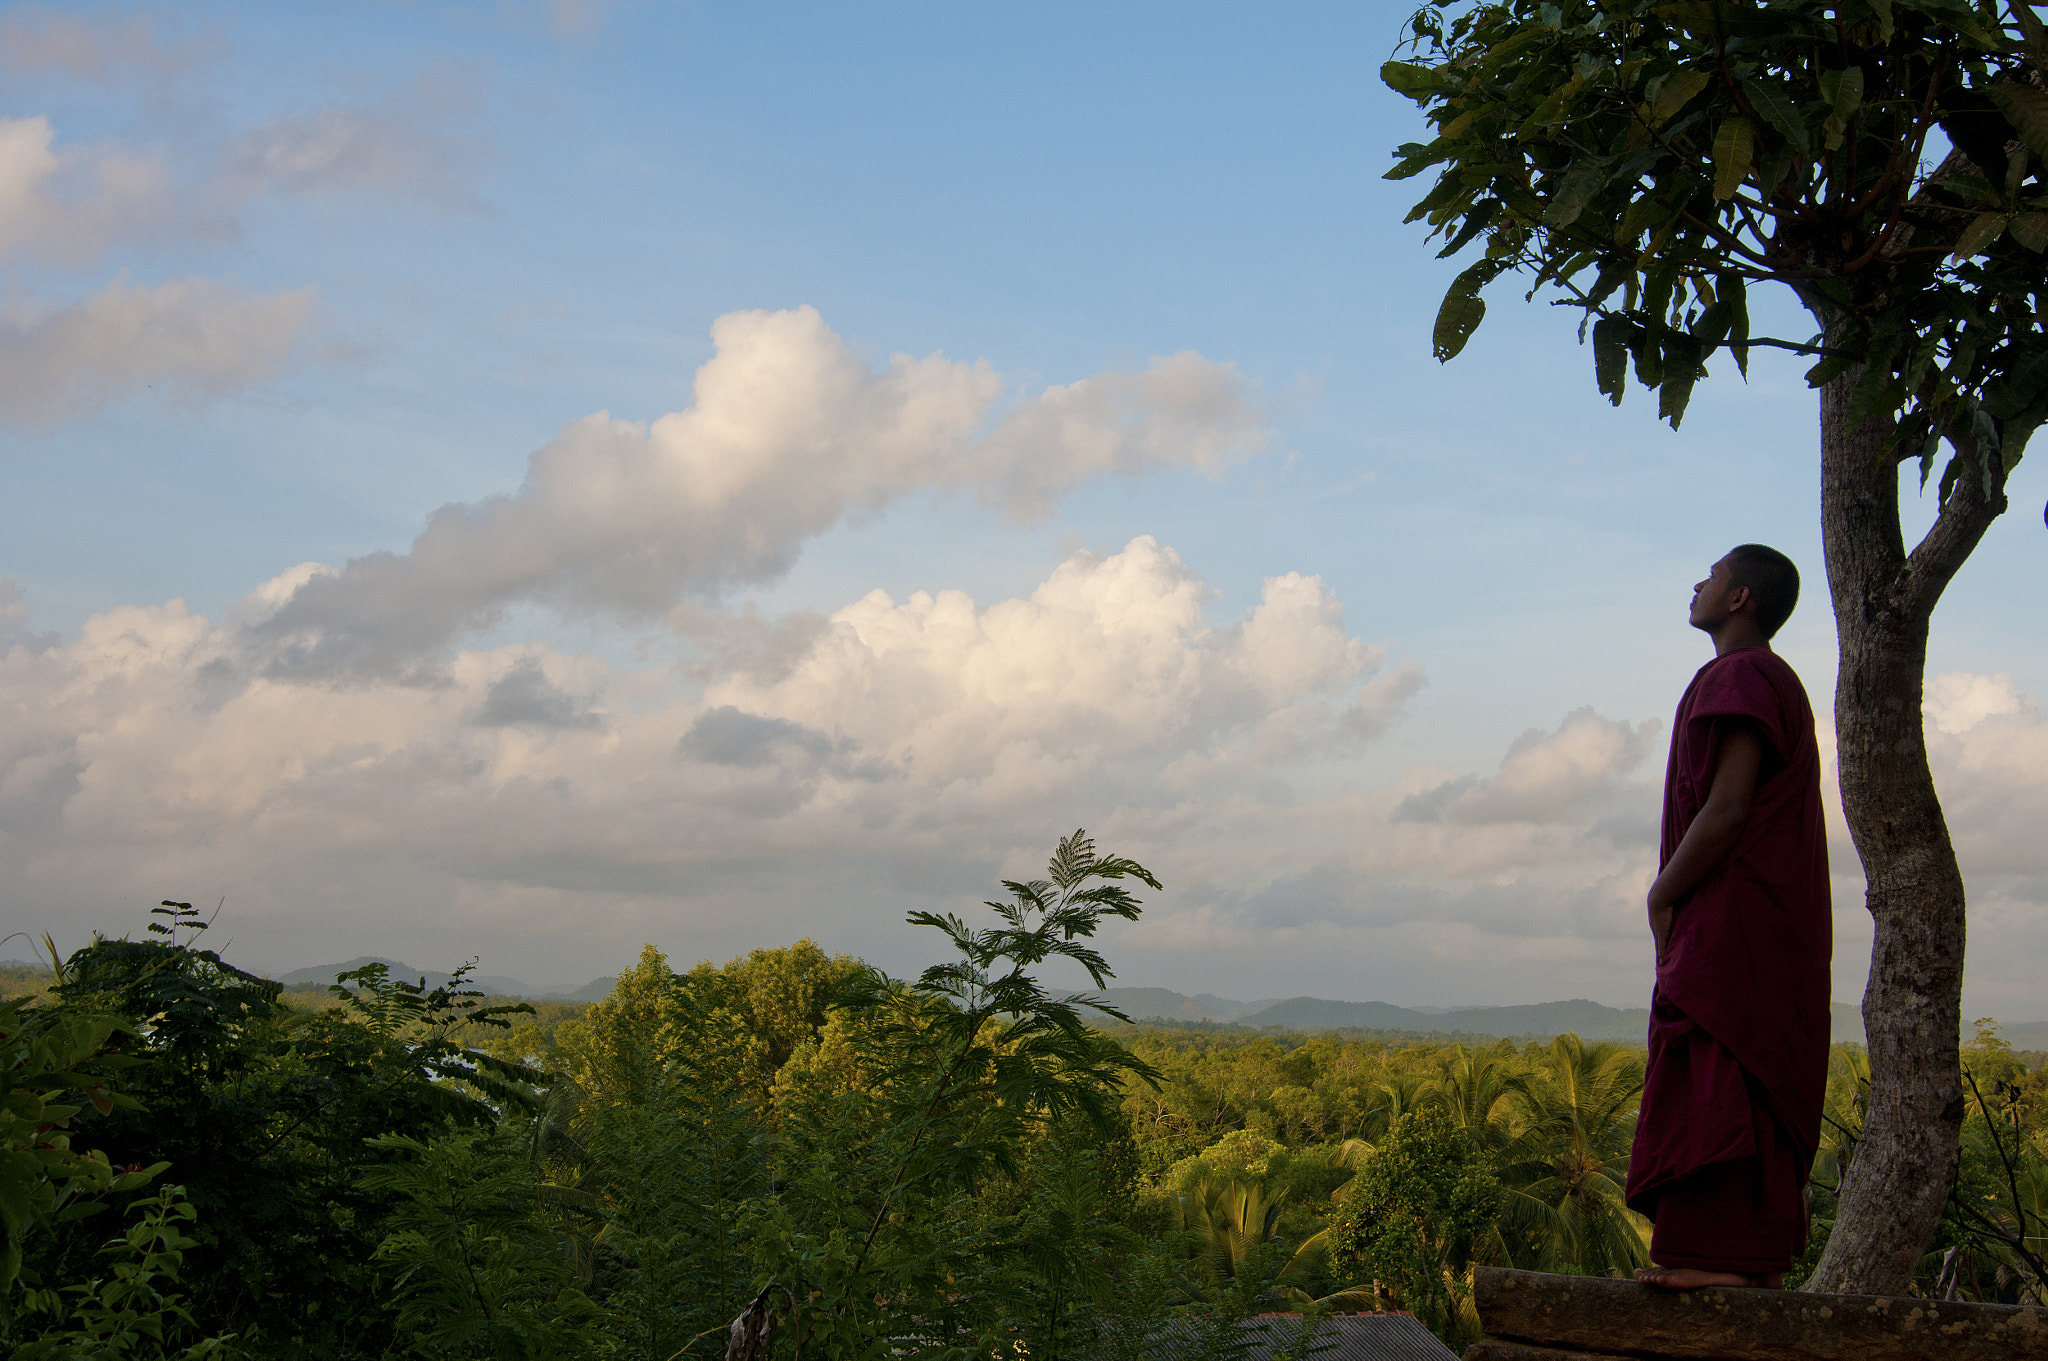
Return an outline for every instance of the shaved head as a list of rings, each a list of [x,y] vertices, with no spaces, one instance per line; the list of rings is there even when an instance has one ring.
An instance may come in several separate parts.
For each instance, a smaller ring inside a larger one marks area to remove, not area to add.
[[[1799,573],[1791,559],[1777,550],[1760,544],[1742,544],[1727,553],[1731,584],[1748,588],[1756,602],[1756,622],[1767,637],[1774,636],[1793,613],[1799,596]]]

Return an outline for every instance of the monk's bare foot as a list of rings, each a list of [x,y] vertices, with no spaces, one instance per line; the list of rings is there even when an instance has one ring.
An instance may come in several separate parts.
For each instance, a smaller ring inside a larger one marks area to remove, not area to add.
[[[1753,1275],[1743,1273],[1706,1271],[1697,1269],[1652,1267],[1637,1270],[1634,1277],[1641,1283],[1672,1290],[1692,1290],[1715,1287],[1781,1289],[1783,1282],[1782,1274]]]

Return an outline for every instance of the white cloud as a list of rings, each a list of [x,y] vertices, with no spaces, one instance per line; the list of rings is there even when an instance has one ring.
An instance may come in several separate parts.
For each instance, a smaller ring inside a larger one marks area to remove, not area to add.
[[[2040,833],[2048,824],[2048,722],[2035,698],[2018,690],[2010,674],[1949,673],[1928,681],[1929,759],[1966,878],[2001,876],[2048,876],[2048,841]],[[2048,882],[2034,887],[2048,897]]]
[[[45,117],[0,118],[0,260],[25,259],[69,265],[96,260],[116,238],[163,232],[177,224],[182,210],[176,200],[168,168],[156,157],[134,155],[112,147],[72,147],[57,151],[53,125]]]
[[[0,117],[0,262],[77,267],[93,264],[126,242],[233,236],[241,208],[257,196],[329,194],[416,199],[454,208],[472,205],[463,174],[481,143],[463,133],[467,92],[460,76],[444,72],[420,80],[373,107],[329,107],[263,123],[221,153],[219,146],[187,147],[182,180],[164,154],[141,154],[113,145],[60,145],[48,117]],[[154,387],[191,399],[215,398],[274,377],[312,321],[313,288],[243,298],[219,281],[191,278],[131,288],[124,276],[85,299],[15,292],[0,315],[0,424],[52,423],[92,412],[113,399]],[[117,67],[176,65],[146,27],[92,25],[62,16],[17,13],[0,22],[0,48],[21,69],[55,69],[100,79]],[[188,162],[215,160],[211,170],[193,171]]]
[[[665,668],[626,672],[535,644],[456,654],[436,685],[308,686],[252,673],[237,631],[170,604],[95,615],[72,642],[36,653],[19,647],[0,661],[0,699],[19,719],[0,728],[0,866],[30,899],[70,916],[110,903],[228,891],[258,937],[335,941],[391,934],[455,947],[502,922],[455,904],[493,898],[546,903],[512,930],[527,964],[587,934],[598,962],[631,943],[645,912],[682,913],[722,934],[802,934],[803,904],[844,873],[871,887],[846,890],[850,928],[863,946],[893,937],[901,910],[889,882],[980,892],[997,869],[1025,868],[1075,819],[1162,851],[1180,823],[1211,818],[1234,801],[1265,816],[1293,801],[1294,772],[1326,765],[1392,716],[1420,679],[1346,633],[1340,606],[1315,578],[1276,577],[1247,618],[1215,628],[1200,609],[1208,590],[1168,549],[1142,537],[1111,558],[1071,558],[1028,597],[980,606],[956,592],[859,599],[818,627],[779,681],[736,672],[697,692]],[[760,921],[742,916],[738,905],[765,891],[782,898]],[[307,571],[256,592],[275,598]]]
[[[28,601],[17,582],[0,577],[0,657],[18,646],[39,652],[60,642],[56,635],[32,633],[29,627],[31,615]]]
[[[109,83],[137,70],[166,74],[185,65],[191,58],[190,44],[163,42],[149,18],[137,16],[121,21],[98,21],[33,5],[19,5],[0,18],[0,69],[12,74],[50,71],[98,83]]]
[[[786,571],[808,541],[851,514],[879,509],[909,492],[929,488],[966,491],[1024,517],[1045,514],[1054,495],[1085,478],[1179,466],[1210,470],[1264,442],[1259,415],[1234,369],[1184,352],[1135,373],[1108,372],[1003,405],[1004,383],[987,364],[897,355],[877,372],[807,308],[727,314],[711,328],[718,353],[697,372],[693,405],[644,425],[597,414],[573,423],[530,459],[526,481],[514,494],[440,509],[406,554],[374,553],[302,586],[260,631],[279,648],[279,670],[313,676],[399,673],[514,602],[528,601],[571,610],[651,618],[687,597],[713,598],[730,586],[770,581]]]
[[[1511,746],[1497,774],[1484,780],[1469,778],[1453,780],[1405,799],[1395,814],[1401,820],[1471,823],[1568,823],[1580,820],[1589,799],[1611,791],[1622,777],[1634,770],[1650,750],[1659,725],[1653,721],[1637,725],[1603,719],[1588,707],[1570,713],[1555,734],[1529,729]]]
[[[467,132],[471,101],[466,79],[444,72],[424,77],[378,103],[356,106],[335,105],[267,120],[233,141],[223,153],[219,191],[237,197],[268,193],[414,199],[446,208],[466,209],[475,207],[468,171],[486,150],[485,141]]]
[[[0,425],[48,424],[95,408],[151,386],[190,398],[214,398],[266,381],[281,369],[309,325],[315,303],[314,289],[246,298],[211,280],[189,279],[144,288],[115,283],[79,303],[36,314],[12,305],[0,314]]]

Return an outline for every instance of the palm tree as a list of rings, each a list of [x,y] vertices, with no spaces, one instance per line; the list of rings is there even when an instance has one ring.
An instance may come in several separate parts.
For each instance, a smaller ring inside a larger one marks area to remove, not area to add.
[[[1624,1046],[1607,1042],[1588,1046],[1573,1033],[1558,1036],[1543,1053],[1538,1080],[1523,1089],[1531,1119],[1522,1136],[1509,1145],[1520,1157],[1497,1165],[1498,1174],[1510,1190],[1503,1247],[1516,1238],[1533,1264],[1552,1269],[1567,1264],[1589,1274],[1617,1274],[1648,1263],[1646,1247],[1624,1204],[1629,1143],[1644,1081],[1642,1056]]]
[[[1529,1082],[1514,1067],[1515,1052],[1505,1039],[1492,1047],[1473,1049],[1455,1043],[1439,1056],[1439,1070],[1431,1079],[1417,1104],[1431,1104],[1446,1110],[1453,1124],[1477,1145],[1499,1155],[1512,1152],[1520,1136],[1516,1115],[1529,1094]]]
[[[1318,1277],[1328,1252],[1328,1229],[1308,1237],[1273,1271],[1274,1253],[1259,1251],[1273,1242],[1287,1193],[1270,1191],[1258,1183],[1214,1178],[1202,1181],[1190,1195],[1179,1197],[1182,1225],[1204,1274],[1216,1285],[1245,1284],[1247,1270],[1265,1275],[1259,1285],[1282,1300],[1307,1305],[1373,1307],[1374,1293],[1370,1286],[1353,1286],[1317,1299],[1300,1287]]]

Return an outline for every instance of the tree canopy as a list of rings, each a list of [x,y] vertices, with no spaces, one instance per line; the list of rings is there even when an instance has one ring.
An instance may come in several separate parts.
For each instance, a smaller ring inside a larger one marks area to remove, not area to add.
[[[1765,345],[1813,356],[1812,385],[1858,368],[1849,419],[1897,415],[1893,444],[1930,472],[1945,438],[1959,455],[1944,470],[1943,494],[1966,467],[1999,482],[2048,410],[2048,347],[2041,330],[2048,229],[2048,38],[2033,8],[2016,0],[2006,12],[1960,0],[1851,0],[1847,3],[1631,0],[1526,0],[1463,6],[1437,0],[1411,21],[1412,59],[1387,62],[1383,79],[1426,109],[1437,137],[1399,148],[1396,180],[1438,169],[1434,185],[1409,216],[1426,221],[1450,257],[1478,240],[1485,250],[1451,285],[1434,330],[1438,357],[1456,356],[1485,316],[1480,290],[1505,273],[1523,274],[1533,296],[1580,311],[1590,326],[1597,387],[1618,405],[1629,378],[1657,391],[1660,415],[1676,427],[1710,358],[1724,351],[1745,374],[1751,349]],[[1749,289],[1759,281],[1786,284],[1819,323],[1816,335],[1786,337],[1752,334]]]

